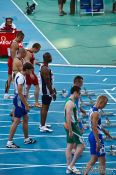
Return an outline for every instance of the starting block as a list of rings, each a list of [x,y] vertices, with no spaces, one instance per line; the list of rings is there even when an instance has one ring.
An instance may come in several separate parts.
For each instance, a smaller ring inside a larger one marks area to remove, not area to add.
[[[116,123],[113,123],[109,124],[104,124],[101,126],[106,127],[116,127]]]
[[[95,96],[96,95],[95,92],[90,91],[90,92],[83,90],[82,89],[81,94],[82,96],[86,96],[90,95],[91,96]]]
[[[102,138],[107,141],[109,141],[116,140],[116,136],[112,136],[112,139],[106,136]]]
[[[100,112],[101,116],[111,116],[115,113],[111,112],[106,112],[102,111]]]
[[[116,156],[116,146],[115,145],[111,145],[111,147],[110,145],[108,149],[110,150],[106,150],[106,153],[110,154],[108,155]]]

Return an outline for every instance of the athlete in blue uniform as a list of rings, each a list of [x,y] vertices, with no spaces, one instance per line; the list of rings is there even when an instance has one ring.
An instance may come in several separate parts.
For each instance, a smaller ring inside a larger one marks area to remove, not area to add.
[[[111,138],[111,137],[108,131],[106,131],[103,127],[102,129],[101,123],[100,110],[104,108],[106,105],[108,101],[108,98],[106,96],[102,95],[98,97],[96,102],[92,109],[91,108],[89,117],[90,129],[91,131],[88,138],[89,139],[90,147],[91,159],[88,163],[86,169],[84,173],[84,175],[88,175],[89,170],[90,171],[92,167],[97,161],[99,159],[100,165],[99,172],[100,170],[100,175],[105,175],[105,167],[106,169],[105,161],[106,163],[105,154],[105,150],[103,138],[102,133],[103,133],[107,136]]]
[[[24,136],[25,138],[24,143],[27,144],[35,143],[37,141],[32,139],[28,137],[28,117],[27,112],[28,112],[30,108],[26,100],[26,82],[25,75],[27,74],[31,74],[33,68],[32,64],[27,62],[23,65],[23,69],[22,71],[17,73],[14,80],[14,84],[15,96],[13,100],[13,103],[15,107],[14,112],[14,118],[13,122],[11,126],[9,137],[6,147],[9,148],[20,148],[14,143],[13,142],[13,138],[16,131],[17,127],[20,122],[21,117],[23,116],[23,128]]]

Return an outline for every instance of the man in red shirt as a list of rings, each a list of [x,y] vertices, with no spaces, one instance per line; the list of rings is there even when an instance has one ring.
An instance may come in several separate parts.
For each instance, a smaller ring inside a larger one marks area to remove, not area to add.
[[[14,23],[13,25],[13,19],[9,17],[7,18],[6,18],[4,23],[1,24],[0,29],[0,30],[4,31],[8,32],[6,31],[12,32],[16,30],[16,27]]]

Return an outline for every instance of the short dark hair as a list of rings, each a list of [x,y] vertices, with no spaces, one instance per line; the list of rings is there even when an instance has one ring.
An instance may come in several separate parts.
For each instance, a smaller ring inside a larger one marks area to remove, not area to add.
[[[38,48],[36,49],[41,48],[41,45],[38,43],[34,43],[32,46],[32,48]]]
[[[76,92],[79,93],[81,90],[81,88],[77,86],[73,86],[70,91],[72,95],[75,91]]]
[[[52,57],[50,53],[49,52],[45,52],[43,55],[43,61],[47,63],[53,62],[52,61]]]
[[[74,80],[74,84],[77,80],[83,80],[83,77],[78,75],[74,78],[73,82]]]
[[[8,21],[6,20],[10,20],[13,21],[13,18],[9,17],[5,18],[6,22]]]
[[[29,70],[33,69],[33,65],[31,63],[27,62],[23,65],[23,71],[26,71],[28,69]]]
[[[15,35],[17,36],[15,37],[24,36],[24,33],[21,31],[20,31]]]

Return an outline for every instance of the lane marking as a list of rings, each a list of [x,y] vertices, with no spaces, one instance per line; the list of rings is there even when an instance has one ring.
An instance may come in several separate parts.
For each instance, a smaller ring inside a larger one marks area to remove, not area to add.
[[[108,78],[104,78],[103,81],[104,82],[108,80]]]
[[[38,3],[34,0],[33,1],[38,7]]]
[[[112,91],[116,90],[116,87],[115,87],[110,90]]]
[[[105,88],[104,91],[105,91],[107,95],[109,95],[114,102],[116,102],[116,100]]]
[[[101,71],[101,70],[100,69],[95,72],[98,73]]]

